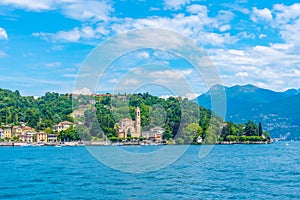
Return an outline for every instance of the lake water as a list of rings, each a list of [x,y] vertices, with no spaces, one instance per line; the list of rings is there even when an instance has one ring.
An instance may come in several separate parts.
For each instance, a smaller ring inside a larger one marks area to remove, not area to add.
[[[199,159],[198,154],[200,146],[191,146],[186,153],[175,162],[167,167],[157,171],[145,173],[126,173],[107,167],[93,157],[85,147],[64,147],[60,148],[50,147],[0,147],[0,199],[225,199],[300,199],[300,142],[279,142],[268,145],[216,145],[207,157]],[[158,147],[138,146],[129,148],[147,152],[151,148],[162,148]]]

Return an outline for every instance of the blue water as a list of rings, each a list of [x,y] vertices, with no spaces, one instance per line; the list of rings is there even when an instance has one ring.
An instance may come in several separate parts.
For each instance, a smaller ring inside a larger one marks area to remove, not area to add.
[[[138,174],[126,173],[111,169],[102,164],[89,154],[85,147],[64,147],[60,148],[50,147],[0,147],[0,199],[225,199],[300,199],[300,142],[289,142],[289,146],[283,141],[268,145],[223,145],[215,146],[211,153],[203,159],[199,159],[198,154],[200,146],[193,146],[178,160],[166,168],[154,172]],[[136,148],[140,151],[148,151],[150,147],[130,147]]]

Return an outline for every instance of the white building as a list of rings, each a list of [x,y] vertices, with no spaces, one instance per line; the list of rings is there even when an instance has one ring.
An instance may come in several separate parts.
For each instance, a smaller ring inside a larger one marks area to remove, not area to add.
[[[3,139],[4,137],[4,130],[2,129],[0,129],[0,139]]]
[[[61,122],[53,126],[53,130],[59,132],[60,132],[69,128],[74,125],[72,122],[66,121],[62,121],[64,122]]]

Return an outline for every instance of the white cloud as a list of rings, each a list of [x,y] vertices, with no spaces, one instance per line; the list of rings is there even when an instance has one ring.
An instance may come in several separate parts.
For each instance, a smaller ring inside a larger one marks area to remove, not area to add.
[[[184,98],[188,98],[190,100],[197,98],[200,94],[201,93],[188,93],[184,95]]]
[[[46,64],[47,67],[60,67],[61,66],[61,62],[54,62]]]
[[[253,11],[251,18],[254,22],[263,21],[268,21],[266,22],[272,21],[273,17],[272,18],[272,14],[270,10],[266,8],[262,9],[258,9],[255,7],[254,6]]]
[[[122,33],[131,30],[145,28],[163,28],[176,31],[201,43],[206,45],[221,46],[225,44],[232,44],[238,41],[238,40],[244,36],[239,34],[235,36],[228,34],[220,33],[214,33],[214,29],[223,32],[227,31],[231,29],[230,22],[234,16],[231,12],[222,10],[214,17],[208,16],[208,11],[206,6],[202,5],[192,5],[186,8],[191,13],[181,13],[172,15],[172,17],[168,17],[150,16],[146,18],[140,18],[136,19],[132,18],[114,18],[112,17],[107,21],[96,23],[92,25],[74,28],[70,30],[62,30],[55,33],[34,33],[33,35],[52,41],[62,41],[75,42],[96,39],[104,39],[111,35]]]
[[[31,0],[0,0],[0,4],[4,5],[8,5],[15,6],[15,7],[24,9],[36,11],[47,10],[51,9],[53,2],[53,0],[45,0],[41,1]]]
[[[202,34],[199,36],[200,42],[201,40],[203,44],[210,44],[214,46],[223,46],[224,44],[228,44],[235,43],[236,41],[235,39],[231,37],[229,33],[222,34],[212,33],[205,33],[207,34]]]
[[[231,26],[229,24],[225,24],[227,25],[220,26],[219,30],[222,32],[223,32],[227,31],[231,29]]]
[[[235,76],[242,77],[248,77],[249,74],[246,72],[239,72],[235,74]]]
[[[237,41],[235,37],[230,36],[229,34],[225,34],[209,33],[204,31],[204,26],[210,26],[218,28],[223,24],[218,24],[217,20],[212,20],[207,17],[206,19],[196,15],[186,16],[179,14],[174,16],[174,18],[160,17],[154,17],[143,19],[133,19],[129,18],[123,19],[116,19],[116,21],[110,25],[100,24],[102,31],[104,25],[106,29],[106,33],[102,33],[98,31],[100,27],[96,28],[93,32],[90,28],[89,34],[82,29],[80,29],[77,27],[72,30],[68,31],[60,31],[56,33],[34,33],[33,36],[37,36],[47,40],[56,41],[60,41],[60,40],[72,42],[77,42],[81,40],[94,39],[106,37],[110,34],[117,34],[122,33],[126,31],[137,29],[146,28],[160,28],[162,27],[180,32],[180,33],[197,40],[201,43],[212,45],[222,45],[227,42],[232,43]]]
[[[81,88],[83,89],[77,89],[73,91],[73,94],[79,94],[88,95],[92,94],[92,91],[90,89],[86,88]]]
[[[249,47],[241,50],[235,49],[210,49],[208,52],[214,63],[219,69],[222,76],[223,82],[227,85],[244,84],[245,82],[275,90],[281,90],[282,88],[293,87],[300,87],[299,79],[300,75],[299,71],[300,67],[300,58],[294,50],[295,46],[287,43],[275,43],[267,46],[259,45],[253,47]]]
[[[159,98],[166,99],[170,98],[171,97],[176,97],[173,95],[163,95],[159,96]]]
[[[76,42],[77,42],[82,39],[83,40],[96,39],[100,37],[100,36],[97,31],[99,29],[94,30],[92,27],[88,26],[85,26],[81,28],[75,27],[74,29],[67,31],[59,31],[56,33],[46,33],[42,32],[38,33],[33,33],[32,35],[35,37],[39,37],[43,39],[48,40],[55,42],[59,41]]]
[[[283,40],[284,39],[287,43],[291,44],[295,44],[294,45],[299,47],[300,45],[300,39],[299,35],[300,31],[300,18],[292,23],[286,24],[284,24],[280,25],[280,34]],[[299,12],[299,17],[300,17],[300,13]]]
[[[208,11],[207,7],[204,5],[194,4],[187,7],[187,12],[191,13],[192,14],[199,14],[203,15],[203,14],[207,15]]]
[[[70,18],[83,21],[88,20],[96,22],[99,21],[107,20],[109,16],[111,11],[113,11],[112,7],[108,1],[102,0],[103,1],[91,0],[39,0],[41,1],[35,0],[0,0],[0,4],[5,5],[13,6],[14,7],[38,12],[50,10],[55,10]]]
[[[177,70],[178,72],[184,75],[190,75],[194,72],[193,71],[192,69],[188,69],[184,70]]]
[[[259,37],[261,39],[266,37],[268,36],[264,34],[260,34]]]
[[[97,21],[104,21],[108,20],[108,17],[111,11],[113,10],[110,4],[107,3],[107,1],[87,0],[89,1],[83,0],[65,0],[66,3],[63,4],[61,9],[62,13],[71,18],[81,20],[91,20],[96,22]]]
[[[0,27],[0,40],[4,40],[2,39],[7,40],[8,38],[8,36],[6,30],[4,28]]]
[[[143,51],[141,52],[139,52],[137,56],[140,58],[147,59],[149,59],[150,55],[149,52]]]
[[[243,56],[245,55],[245,51],[241,50],[229,49],[228,52],[229,53],[234,55]]]
[[[300,3],[295,3],[289,6],[286,6],[282,4],[275,4],[273,8],[273,11],[276,16],[275,19],[278,25],[279,24],[285,24],[290,22],[298,18],[299,18],[300,12],[299,13],[300,7]]]
[[[229,3],[223,3],[223,6],[231,9],[235,11],[237,11],[247,15],[250,13],[249,9],[241,6],[237,3],[232,3],[233,2]]]
[[[289,6],[286,6],[282,4],[274,4],[272,11],[267,8],[261,9],[253,8],[251,18],[253,21],[260,25],[264,25],[266,29],[274,29],[274,31],[279,32],[280,37],[288,44],[294,46],[294,51],[300,51],[300,37],[298,37],[300,30],[300,3],[295,3]],[[261,39],[267,36],[264,34],[260,34],[259,37]]]
[[[174,10],[178,10],[185,6],[186,4],[190,3],[190,0],[164,0],[164,8],[167,9]]]

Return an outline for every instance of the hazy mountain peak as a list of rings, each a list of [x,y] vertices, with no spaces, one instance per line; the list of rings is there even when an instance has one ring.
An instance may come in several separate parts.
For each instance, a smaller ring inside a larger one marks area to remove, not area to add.
[[[278,137],[282,134],[290,133],[290,138],[300,138],[298,134],[300,129],[300,118],[298,112],[300,104],[300,89],[290,89],[284,92],[278,92],[267,89],[260,88],[250,84],[245,85],[237,85],[230,87],[225,87],[221,85],[213,85],[208,92],[199,96],[195,101],[200,105],[207,108],[211,109],[211,95],[216,95],[221,94],[222,90],[225,89],[226,95],[226,109],[227,107],[226,119],[235,122],[246,122],[243,120],[249,119],[266,124],[268,124],[269,130],[274,137]]]
[[[289,89],[284,92],[285,93],[289,96],[296,95],[300,94],[300,89],[291,88],[293,89]]]

